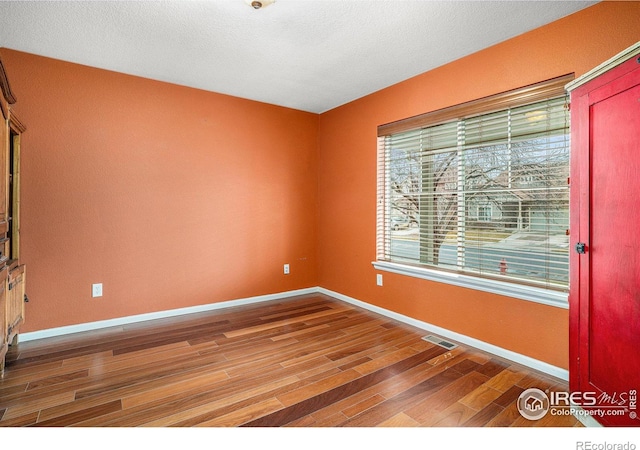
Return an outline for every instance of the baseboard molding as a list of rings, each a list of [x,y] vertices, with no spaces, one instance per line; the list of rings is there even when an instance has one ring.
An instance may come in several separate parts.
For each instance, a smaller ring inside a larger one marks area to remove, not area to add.
[[[151,320],[173,317],[182,315],[215,310],[276,300],[302,295],[314,294],[319,292],[318,286],[309,288],[289,291],[265,295],[195,306],[130,316],[80,324],[60,327],[31,332],[21,333],[19,337],[20,342],[25,342],[40,339],[61,336],[79,332],[92,331],[105,328],[129,324]]]
[[[584,411],[582,407],[571,402],[571,407],[573,408],[578,412],[573,414],[574,417],[586,427],[591,428],[603,428],[605,427],[601,424],[592,416],[583,412]]]
[[[31,332],[23,333],[19,335],[20,342],[24,342],[88,331],[152,320],[252,304],[310,294],[320,293],[424,330],[482,350],[564,380],[568,380],[568,371],[544,362],[444,328],[409,317],[321,287],[308,288],[221,302],[143,314],[74,325],[66,326]]]
[[[497,346],[435,325],[425,322],[379,307],[347,296],[324,288],[319,288],[318,292],[382,315],[416,327],[426,331],[493,354],[506,359],[542,372],[563,380],[568,381],[569,377],[568,370],[547,363]]]

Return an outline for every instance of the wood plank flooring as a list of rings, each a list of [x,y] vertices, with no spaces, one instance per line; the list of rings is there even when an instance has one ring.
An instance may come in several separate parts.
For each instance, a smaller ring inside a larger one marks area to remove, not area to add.
[[[10,350],[4,379],[0,380],[0,426],[89,427],[377,427],[459,426],[476,427],[572,427],[581,425],[573,416],[547,416],[535,422],[522,418],[515,404],[520,393],[530,387],[554,390],[568,390],[567,383],[462,344],[451,351],[422,340],[425,332],[323,295],[310,295],[289,299],[147,322],[19,344]]]

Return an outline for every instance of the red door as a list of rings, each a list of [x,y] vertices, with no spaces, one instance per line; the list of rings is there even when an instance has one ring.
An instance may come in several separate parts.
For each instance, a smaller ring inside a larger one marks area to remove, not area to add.
[[[578,171],[578,194],[572,198],[572,220],[579,232],[576,240],[586,244],[585,253],[573,255],[572,261],[576,267],[572,279],[572,297],[570,307],[572,340],[571,391],[595,392],[598,400],[595,409],[602,411],[596,419],[606,425],[640,426],[640,405],[636,406],[635,396],[640,392],[640,63],[635,58],[604,75],[601,80],[587,84],[574,93],[582,95],[572,106],[578,132],[576,163],[573,169]]]

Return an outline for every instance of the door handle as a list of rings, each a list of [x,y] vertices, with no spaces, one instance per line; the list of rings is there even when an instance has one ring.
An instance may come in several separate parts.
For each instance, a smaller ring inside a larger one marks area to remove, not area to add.
[[[585,243],[579,242],[575,245],[575,251],[579,254],[585,254],[587,248]]]

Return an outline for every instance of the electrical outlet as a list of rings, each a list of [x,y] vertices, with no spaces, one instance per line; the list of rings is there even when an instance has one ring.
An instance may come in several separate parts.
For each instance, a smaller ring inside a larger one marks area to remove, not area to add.
[[[96,284],[92,284],[92,297],[101,297],[103,294],[102,287],[102,283],[98,283]]]
[[[290,268],[289,264],[284,264],[284,274],[289,274],[290,272]]]
[[[376,282],[378,286],[383,286],[383,275],[381,274],[376,274]]]

